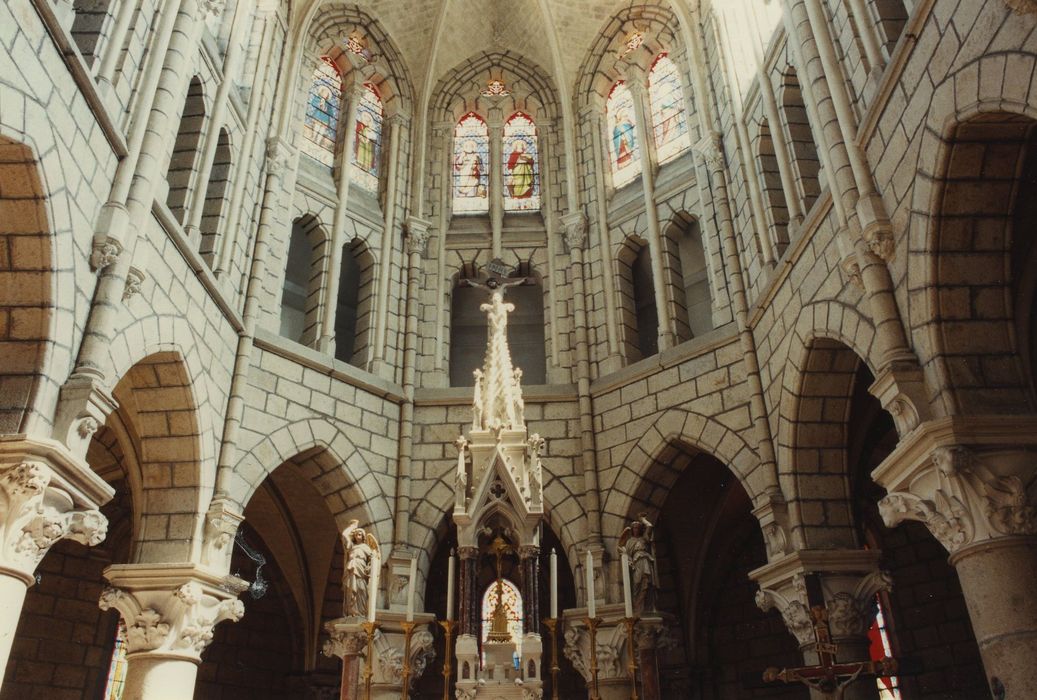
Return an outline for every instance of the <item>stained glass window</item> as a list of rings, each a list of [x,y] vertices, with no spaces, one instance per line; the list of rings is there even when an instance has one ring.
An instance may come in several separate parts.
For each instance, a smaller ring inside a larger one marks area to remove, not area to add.
[[[534,122],[524,113],[516,113],[505,123],[503,131],[503,154],[504,210],[513,212],[534,211],[540,209],[540,181],[537,132]]]
[[[521,657],[522,630],[522,617],[523,613],[521,596],[517,587],[507,579],[500,579],[500,592],[498,592],[498,582],[495,581],[488,586],[484,594],[482,602],[482,623],[481,640],[484,644],[492,627],[493,618],[500,595],[508,622],[508,629],[511,634],[510,641],[516,643],[516,650]]]
[[[880,596],[876,595],[877,614],[868,635],[870,640],[870,656],[872,660],[878,661],[884,658],[893,656],[889,635],[887,623],[885,619],[882,601]],[[879,700],[901,700],[901,694],[899,688],[899,679],[895,675],[876,678],[879,695]]]
[[[110,663],[108,675],[104,692],[102,696],[103,700],[121,700],[124,689],[127,667],[127,633],[125,623],[120,619],[118,623],[114,647]]]
[[[488,191],[489,140],[486,123],[475,112],[470,112],[460,119],[455,127],[454,138],[454,154],[452,167],[453,177],[453,212],[462,214],[487,213],[489,204]]]
[[[663,163],[673,158],[690,146],[682,88],[676,66],[666,53],[662,53],[657,58],[649,75],[649,94],[651,103],[654,138],[658,160]]]
[[[353,158],[353,167],[350,171],[351,180],[370,192],[377,192],[378,184],[383,118],[382,104],[378,92],[372,84],[365,83],[356,109],[355,140]]]
[[[335,147],[338,131],[338,125],[341,106],[342,80],[337,67],[328,57],[322,57],[314,73],[307,101],[304,123],[302,151],[319,162],[330,167],[334,164]]]
[[[635,132],[633,102],[631,93],[623,81],[618,81],[612,88],[606,104],[606,117],[608,132],[608,146],[613,174],[613,185],[620,187],[632,181],[641,171],[640,155]]]

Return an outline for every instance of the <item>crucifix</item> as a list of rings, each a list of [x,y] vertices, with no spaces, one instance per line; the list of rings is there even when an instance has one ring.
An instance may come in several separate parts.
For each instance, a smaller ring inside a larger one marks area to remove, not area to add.
[[[487,263],[481,270],[486,276],[484,280],[480,279],[464,278],[458,281],[460,286],[478,288],[490,294],[499,293],[503,296],[509,288],[522,285],[535,284],[535,279],[531,277],[511,277],[514,269],[497,257]]]
[[[779,669],[772,667],[765,670],[762,677],[765,682],[801,683],[833,700],[842,700],[846,687],[861,678],[891,676],[897,672],[898,663],[896,659],[886,657],[880,660],[839,663],[837,657],[838,646],[832,640],[827,610],[819,578],[815,573],[806,577],[807,600],[815,638],[815,647],[818,657],[818,665]]]

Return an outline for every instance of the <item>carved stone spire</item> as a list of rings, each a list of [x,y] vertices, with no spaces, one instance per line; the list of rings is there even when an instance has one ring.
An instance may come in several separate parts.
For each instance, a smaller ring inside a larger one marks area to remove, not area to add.
[[[473,402],[473,430],[520,430],[525,427],[524,406],[520,385],[521,369],[513,367],[507,340],[507,314],[515,310],[514,304],[504,302],[502,290],[493,290],[489,303],[481,304],[480,310],[486,312],[488,317],[487,347],[482,369],[475,371],[475,388]]]

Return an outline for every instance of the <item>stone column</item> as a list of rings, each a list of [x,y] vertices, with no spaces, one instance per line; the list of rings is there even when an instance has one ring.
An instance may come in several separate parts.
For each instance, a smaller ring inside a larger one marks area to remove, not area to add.
[[[462,546],[457,549],[460,558],[459,597],[459,620],[458,635],[478,635],[479,619],[478,605],[479,594],[476,589],[477,563],[478,551],[476,547],[468,546]]]
[[[523,576],[522,581],[523,618],[523,634],[539,634],[540,613],[539,608],[539,559],[540,549],[536,546],[523,545],[519,550]]]
[[[339,657],[342,661],[340,696],[341,700],[353,700],[361,697],[362,689],[361,680],[361,668],[365,661],[367,638],[358,621],[352,618],[340,618],[327,622],[324,626],[329,636],[322,648],[322,654],[327,657]]]
[[[816,636],[810,613],[811,606],[824,605],[827,612],[832,641],[837,647],[836,658],[839,663],[865,662],[870,660],[868,634],[876,609],[874,602],[876,594],[891,587],[890,575],[879,570],[878,563],[881,553],[876,550],[800,550],[776,559],[748,574],[761,586],[755,600],[763,611],[778,610],[790,632],[799,643],[804,662],[809,666],[819,663]],[[854,682],[844,690],[846,700],[875,700],[878,692],[874,683]],[[819,591],[808,593],[808,576],[819,583]]]
[[[494,107],[489,110],[488,119],[489,151],[490,156],[488,181],[489,189],[489,209],[492,239],[491,244],[491,258],[501,258],[503,253],[502,233],[503,225],[503,173],[502,162],[503,116],[499,107]]]
[[[895,451],[873,472],[873,479],[887,489],[888,495],[879,502],[880,513],[890,528],[905,520],[920,520],[950,553],[950,563],[956,568],[992,692],[1003,686],[1006,697],[1037,697],[1037,587],[1037,495],[1031,485],[1037,472],[1037,421],[1028,416],[974,416],[945,418],[924,423],[902,440]]]
[[[649,128],[650,110],[646,108],[647,97],[643,77],[638,75],[625,81],[631,93],[635,119],[636,137],[640,145],[641,175],[643,189],[649,248],[658,321],[658,348],[660,352],[676,344],[676,338],[673,328],[673,316],[667,288],[663,259],[661,228],[656,207],[654,186],[655,164],[651,157],[653,150],[650,140],[652,137]]]
[[[328,355],[334,356],[336,348],[335,327],[342,249],[345,244],[345,224],[348,213],[348,206],[350,183],[350,174],[355,146],[356,130],[355,126],[357,107],[365,89],[362,84],[356,84],[346,93],[346,108],[343,112],[342,129],[342,148],[340,152],[337,171],[337,198],[329,244],[330,248],[327,265],[323,272],[324,283],[320,299],[321,310],[319,322],[319,337],[313,341],[318,350]]]
[[[242,617],[245,608],[236,596],[247,587],[246,583],[232,576],[220,576],[189,563],[180,564],[118,565],[107,568],[104,574],[111,584],[102,594],[99,603],[102,610],[116,609],[120,614],[127,628],[127,672],[123,700],[189,700],[194,694],[197,667],[201,660],[201,654],[212,640],[215,624],[228,619],[236,621]]]
[[[114,491],[83,462],[78,460],[56,442],[4,438],[0,443],[0,687],[17,629],[27,587],[33,584],[35,569],[54,543],[62,539],[71,539],[92,547],[104,541],[108,521],[96,508],[112,497]]]

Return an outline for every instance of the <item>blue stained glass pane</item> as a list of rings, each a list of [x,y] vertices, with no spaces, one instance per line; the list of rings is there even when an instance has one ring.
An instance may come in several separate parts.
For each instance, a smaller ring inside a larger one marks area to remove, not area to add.
[[[375,88],[370,84],[365,83],[356,112],[354,153],[353,154],[353,167],[350,172],[351,180],[370,192],[377,192],[383,119],[383,111],[380,98]]]
[[[682,152],[690,146],[682,88],[676,66],[666,53],[662,53],[657,59],[649,75],[649,93],[652,109],[652,120],[657,156],[660,163],[666,162]]]
[[[455,127],[454,140],[454,154],[452,167],[453,179],[453,212],[461,214],[486,213],[489,205],[488,188],[489,143],[487,126],[479,116],[473,113],[464,115]]]
[[[323,56],[315,71],[308,96],[304,124],[302,148],[303,152],[329,167],[333,165],[341,102],[342,81],[338,69],[329,58]]]
[[[523,113],[515,113],[504,126],[503,137],[504,210],[517,212],[538,210],[540,206],[540,181],[537,132],[535,123]]]
[[[640,155],[635,132],[632,94],[621,80],[613,86],[606,105],[606,111],[608,130],[608,145],[613,174],[613,185],[620,187],[632,181],[641,171]]]

